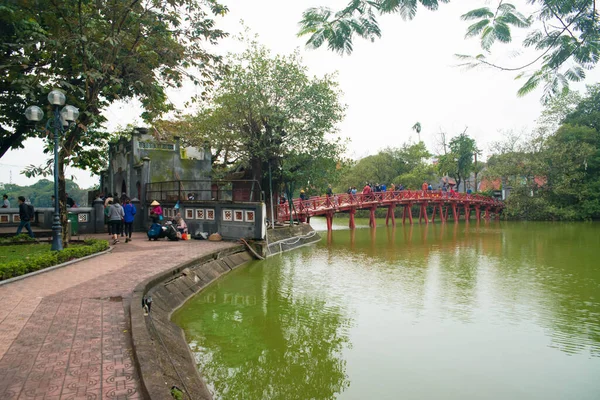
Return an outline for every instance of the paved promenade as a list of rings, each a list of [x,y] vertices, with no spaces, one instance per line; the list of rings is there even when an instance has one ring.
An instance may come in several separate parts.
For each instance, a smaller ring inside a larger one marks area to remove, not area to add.
[[[149,242],[144,234],[137,233],[132,242],[116,244],[114,252],[56,270],[0,286],[0,400],[27,399],[45,400],[74,399],[142,399],[133,359],[127,311],[132,291],[138,283],[151,276],[185,261],[235,245],[228,242],[189,241],[171,242],[164,241]],[[107,239],[108,234],[92,236]]]

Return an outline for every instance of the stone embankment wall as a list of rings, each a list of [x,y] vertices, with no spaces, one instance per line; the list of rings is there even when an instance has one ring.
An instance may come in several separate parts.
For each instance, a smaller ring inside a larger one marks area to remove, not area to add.
[[[171,314],[190,298],[220,276],[254,259],[244,246],[240,245],[178,266],[157,275],[139,284],[134,290],[130,307],[132,341],[134,354],[143,392],[146,398],[153,400],[165,400],[171,398],[170,389],[173,385],[178,386],[184,393],[184,398],[191,398],[195,400],[207,400],[213,398],[197,370],[194,357],[190,350],[182,330],[170,320]],[[267,250],[266,255],[274,255],[316,242],[321,238],[309,225],[303,224],[298,226],[277,228],[268,232],[269,244],[261,243]],[[152,305],[149,315],[144,315],[142,300],[152,297]]]
[[[185,393],[187,389],[193,399],[211,399],[212,397],[196,368],[196,364],[181,329],[170,320],[170,315],[188,299],[217,278],[253,259],[242,245],[192,261],[155,276],[138,285],[134,291],[130,307],[133,348],[142,388],[147,399],[164,400],[171,398],[170,391],[171,386],[176,385]],[[151,311],[147,317],[143,314],[142,299],[152,297]],[[186,394],[183,398],[189,398]]]

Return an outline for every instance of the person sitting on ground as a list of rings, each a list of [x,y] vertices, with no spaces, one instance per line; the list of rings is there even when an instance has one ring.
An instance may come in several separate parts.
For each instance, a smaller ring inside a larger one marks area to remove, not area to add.
[[[10,202],[9,202],[7,194],[4,194],[3,197],[3,203],[1,208],[10,208]]]
[[[153,223],[157,223],[163,219],[163,211],[158,201],[154,200],[151,204],[152,210],[151,208],[150,216],[152,220]]]
[[[184,233],[188,233],[188,229],[187,225],[185,221],[182,217],[180,213],[177,213],[176,217],[175,218],[176,227],[179,232],[179,233],[183,234]]]

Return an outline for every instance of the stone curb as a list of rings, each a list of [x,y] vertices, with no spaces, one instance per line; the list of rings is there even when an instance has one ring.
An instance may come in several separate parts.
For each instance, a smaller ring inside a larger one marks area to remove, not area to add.
[[[86,256],[72,260],[46,268],[15,277],[0,281],[0,286],[31,277],[37,275],[52,271],[61,268],[92,258],[106,254],[110,252],[114,249],[114,246],[109,246],[109,248],[103,251],[99,252]]]
[[[200,375],[182,329],[170,321],[171,314],[193,296],[213,281],[240,265],[252,260],[243,244],[208,254],[175,266],[153,276],[138,284],[133,291],[129,308],[133,354],[140,381],[141,392],[144,398],[152,400],[163,400],[171,398],[169,391],[171,385],[180,383],[177,373],[183,371],[184,384],[190,388],[194,400],[203,399],[213,399]],[[152,295],[153,301],[150,316],[145,316],[141,306],[143,297],[148,293]],[[171,352],[165,350],[163,346],[170,348]],[[184,398],[188,398],[184,391]]]

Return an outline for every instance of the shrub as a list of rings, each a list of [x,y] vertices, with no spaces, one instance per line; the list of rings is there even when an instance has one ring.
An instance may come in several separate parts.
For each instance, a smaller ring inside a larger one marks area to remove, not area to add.
[[[36,240],[37,239],[31,237],[27,234],[21,233],[21,234],[1,239],[0,238],[0,243],[7,244],[22,242],[35,242]]]
[[[39,270],[75,259],[84,257],[105,250],[109,247],[108,241],[95,239],[87,239],[83,245],[69,247],[59,252],[52,251],[24,261],[22,260],[12,261],[4,264],[0,264],[0,281]]]

